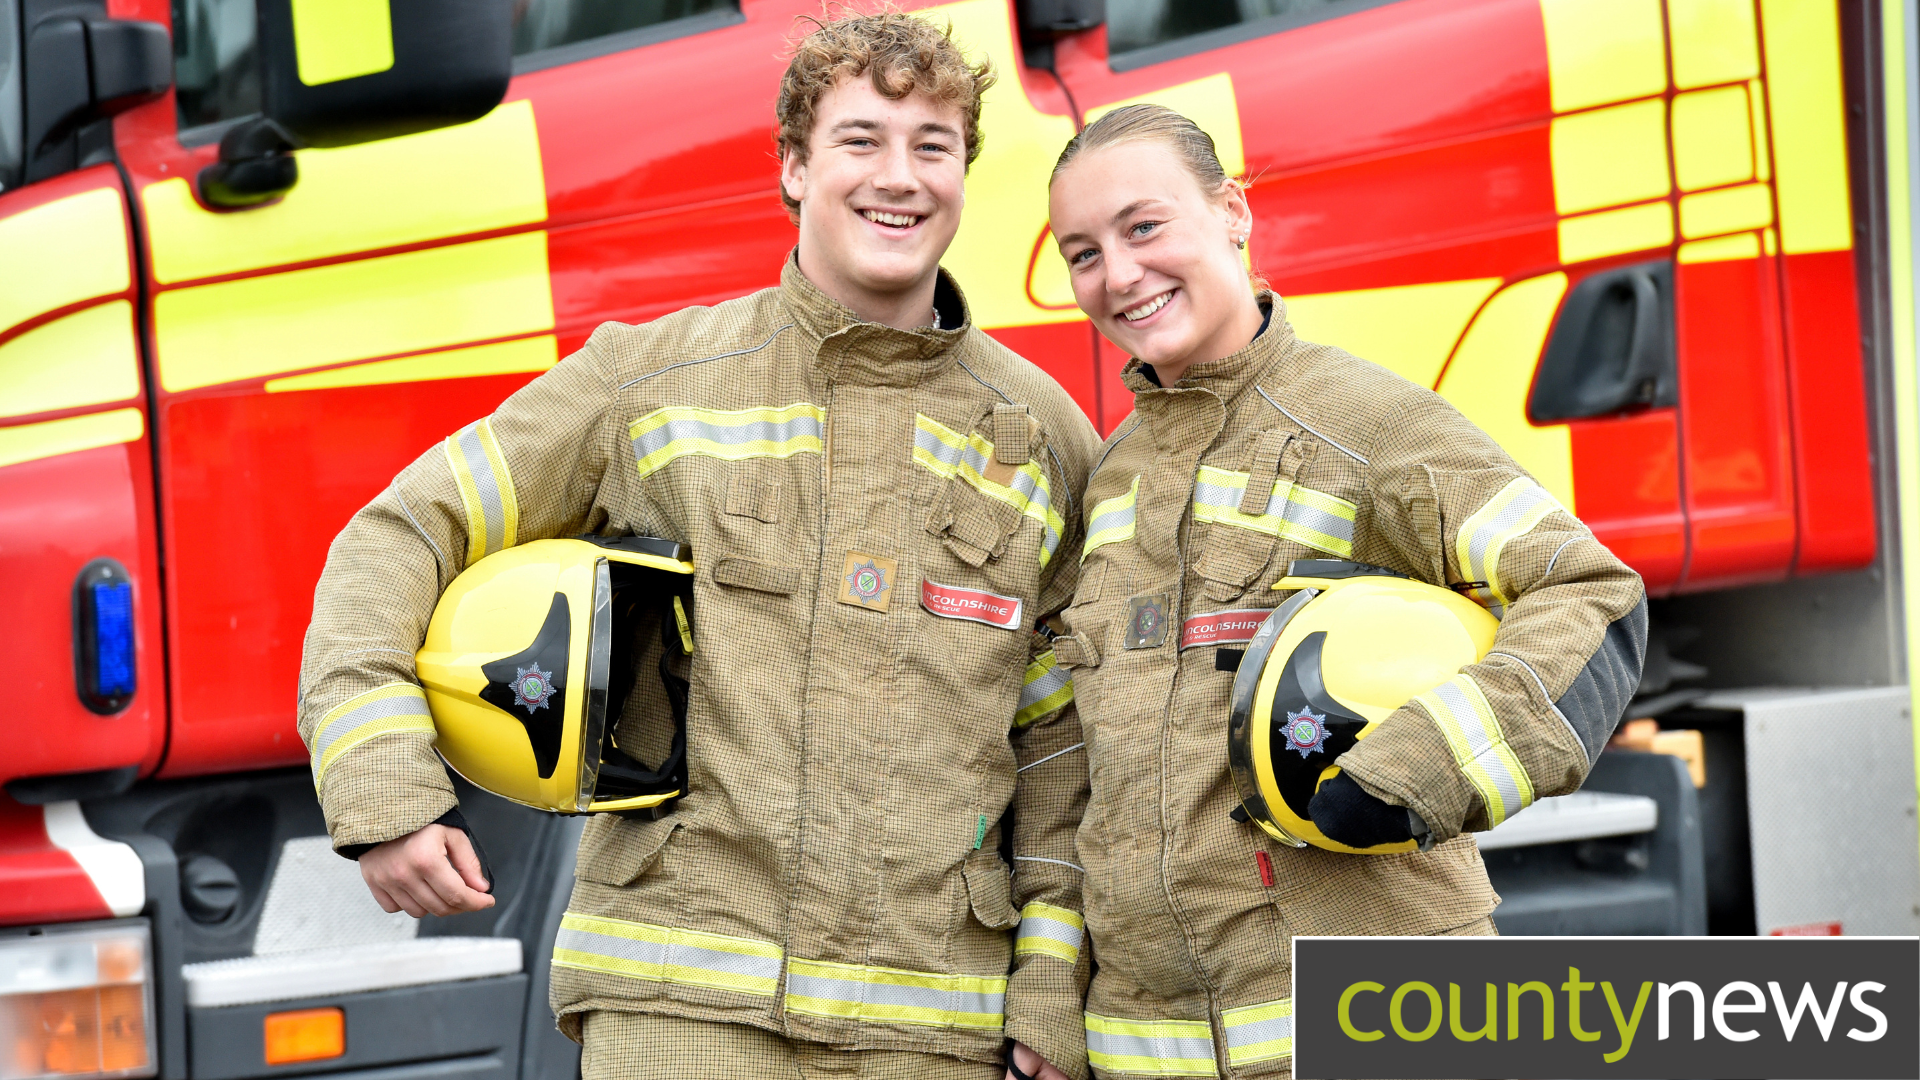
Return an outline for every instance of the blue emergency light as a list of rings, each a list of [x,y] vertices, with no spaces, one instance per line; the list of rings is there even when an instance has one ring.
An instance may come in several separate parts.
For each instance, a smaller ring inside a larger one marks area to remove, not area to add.
[[[76,689],[83,704],[92,712],[108,716],[126,708],[137,686],[132,584],[126,569],[115,560],[102,558],[91,561],[79,574],[74,589],[74,632]]]

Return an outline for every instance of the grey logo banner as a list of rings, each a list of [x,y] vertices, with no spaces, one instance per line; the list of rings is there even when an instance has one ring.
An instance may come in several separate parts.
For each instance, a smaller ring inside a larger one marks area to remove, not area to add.
[[[1304,1078],[1434,1078],[1472,1076],[1612,1077],[1643,1080],[1910,1080],[1920,1076],[1920,938],[1311,938],[1294,938],[1294,1076]]]

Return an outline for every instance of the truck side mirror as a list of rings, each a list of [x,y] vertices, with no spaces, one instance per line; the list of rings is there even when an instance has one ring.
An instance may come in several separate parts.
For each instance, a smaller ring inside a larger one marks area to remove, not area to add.
[[[259,54],[265,117],[242,124],[222,140],[220,160],[202,171],[198,185],[203,199],[214,205],[235,208],[267,202],[292,188],[298,174],[290,156],[292,148],[348,146],[469,122],[487,114],[505,95],[512,73],[512,0],[256,0]]]

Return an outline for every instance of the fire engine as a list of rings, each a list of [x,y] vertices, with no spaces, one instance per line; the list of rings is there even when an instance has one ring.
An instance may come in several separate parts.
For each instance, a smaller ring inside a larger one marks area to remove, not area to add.
[[[382,1079],[572,1076],[578,1057],[546,1012],[546,956],[569,891],[578,824],[462,790],[464,808],[491,853],[500,903],[490,911],[419,922],[377,910],[352,864],[330,853],[294,719],[300,646],[329,540],[406,462],[571,352],[604,320],[635,322],[773,285],[795,235],[777,196],[770,123],[785,41],[817,0],[0,0],[0,858],[0,1078],[115,1076],[229,1078],[378,1069]],[[1479,424],[1644,577],[1654,606],[1647,672],[1627,720],[1582,793],[1535,806],[1482,838],[1506,933],[1916,933],[1920,911],[1907,557],[1920,541],[1920,413],[1916,412],[1910,116],[1916,30],[1896,0],[955,0],[921,7],[996,69],[963,227],[947,259],[984,329],[1052,374],[1108,432],[1130,411],[1117,352],[1076,309],[1046,222],[1047,172],[1075,128],[1117,105],[1150,99],[1194,117],[1252,186],[1251,266],[1274,284],[1301,336],[1342,346],[1438,391]]]

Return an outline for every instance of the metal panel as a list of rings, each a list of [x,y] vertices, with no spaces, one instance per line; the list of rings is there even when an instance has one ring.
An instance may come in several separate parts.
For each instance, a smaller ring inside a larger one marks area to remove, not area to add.
[[[1867,689],[1718,692],[1701,705],[1743,709],[1756,924],[1759,933],[1838,923],[1846,935],[1908,935],[1920,933],[1920,828],[1916,824],[1914,736],[1906,685]]]

